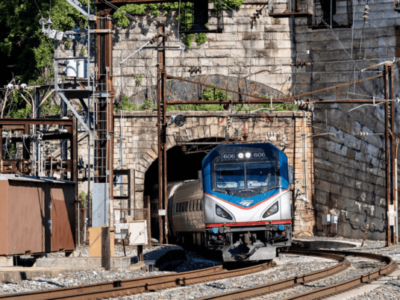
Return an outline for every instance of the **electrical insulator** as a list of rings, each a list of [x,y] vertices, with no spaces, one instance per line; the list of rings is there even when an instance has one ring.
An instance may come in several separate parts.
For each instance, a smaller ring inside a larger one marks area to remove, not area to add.
[[[365,5],[364,8],[363,14],[362,18],[363,18],[365,23],[367,23],[367,19],[369,19],[368,15],[369,13],[369,9],[370,9],[368,5]]]
[[[249,18],[254,22],[257,22],[257,19],[261,18],[258,16],[262,15],[261,10],[257,10],[255,11],[257,12],[252,15],[254,16]]]
[[[306,103],[302,100],[295,100],[294,103],[296,105],[302,106]]]
[[[233,120],[234,119],[230,116],[228,116],[227,120],[227,124],[229,127],[232,126]]]

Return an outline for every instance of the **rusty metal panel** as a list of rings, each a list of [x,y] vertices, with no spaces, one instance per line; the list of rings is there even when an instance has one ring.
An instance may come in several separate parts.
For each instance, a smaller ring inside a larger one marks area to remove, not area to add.
[[[74,219],[75,214],[74,207],[74,200],[75,184],[69,182],[42,180],[35,179],[31,177],[26,178],[9,175],[2,175],[0,182],[0,192],[2,196],[0,199],[0,229],[2,233],[0,236],[0,255],[11,255],[32,254],[64,250],[73,250],[75,246],[73,236],[75,224]]]
[[[9,218],[8,213],[8,181],[0,179],[0,196],[1,194],[0,201],[0,231],[1,229],[0,238],[0,255],[9,252],[7,251],[8,247],[8,222]]]
[[[46,223],[49,218],[45,211],[45,194],[38,184],[34,182],[12,181],[8,181],[9,205],[8,216],[9,214],[8,230],[9,234],[8,245],[8,254],[40,253],[46,251],[45,239],[46,231]]]
[[[74,249],[74,220],[70,217],[74,215],[70,212],[74,210],[74,190],[70,189],[54,188],[50,189],[51,201],[51,251],[55,251],[66,250]]]

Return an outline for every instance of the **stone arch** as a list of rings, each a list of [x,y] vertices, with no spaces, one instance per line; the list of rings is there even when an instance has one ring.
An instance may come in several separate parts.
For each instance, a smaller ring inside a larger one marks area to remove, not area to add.
[[[186,125],[180,128],[176,128],[171,133],[167,132],[167,151],[169,151],[176,147],[180,145],[179,142],[184,142],[204,140],[210,139],[214,140],[215,139],[221,140],[225,138],[225,126],[219,125],[221,126],[216,125],[219,119],[225,118],[220,116],[218,117],[214,117],[211,119],[216,119],[210,124],[199,125],[202,123],[209,122],[205,120],[198,123],[189,121]],[[158,152],[158,145],[156,140],[151,145],[152,152],[147,154],[152,159],[146,160],[145,164],[147,171],[157,160],[159,156],[153,155]]]
[[[251,81],[235,76],[229,76],[217,74],[218,75],[197,75],[191,76],[185,79],[202,83],[216,85],[219,87],[237,91],[240,92],[247,92],[248,87],[252,93],[257,93],[261,95],[270,95],[275,99],[285,96],[282,92],[274,88],[259,82],[251,80]],[[166,84],[166,94],[167,100],[201,100],[202,98],[205,87],[186,82],[175,80],[168,80]],[[157,98],[157,86],[153,85],[136,93],[130,97],[130,101],[138,105],[142,104],[144,100],[149,98],[155,101]],[[243,100],[243,96],[229,92],[228,95],[233,100]]]

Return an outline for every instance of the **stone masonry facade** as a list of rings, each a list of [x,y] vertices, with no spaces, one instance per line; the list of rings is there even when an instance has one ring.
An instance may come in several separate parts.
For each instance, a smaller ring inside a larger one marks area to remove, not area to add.
[[[245,113],[234,114],[232,124],[228,126],[227,121],[228,112],[185,112],[187,120],[185,125],[181,127],[170,125],[167,130],[167,145],[168,149],[176,147],[179,135],[182,141],[195,141],[206,138],[224,138],[227,131],[232,138],[237,128],[239,141],[241,141],[244,133],[243,127],[247,128],[248,142],[260,141],[269,142],[284,150],[289,159],[289,164],[293,166],[294,174],[294,183],[291,187],[292,195],[296,194],[294,205],[294,236],[310,236],[314,234],[315,220],[312,203],[313,187],[313,145],[311,135],[311,114],[300,112],[278,112],[268,113],[263,116]],[[120,169],[120,153],[119,155],[121,125],[123,129],[123,163],[124,169],[135,169],[135,208],[143,208],[143,194],[146,177],[146,172],[157,157],[157,129],[156,125],[157,115],[153,112],[125,112],[122,124],[119,113],[115,115],[115,127],[114,169]],[[114,208],[120,208],[121,200],[114,200]],[[308,200],[304,201],[306,185]],[[303,163],[305,157],[307,164]],[[169,115],[176,114],[172,111]]]
[[[367,239],[384,239],[386,235],[386,175],[384,125],[384,108],[382,104],[376,107],[364,106],[350,112],[348,111],[358,105],[350,104],[320,104],[316,106],[314,117],[314,127],[317,135],[314,139],[315,195],[315,207],[317,215],[317,230],[320,235],[334,234],[358,239],[363,238],[368,223],[369,226]],[[333,224],[329,227],[321,225],[322,214],[329,214],[338,216],[339,223],[337,227]],[[398,118],[395,126],[398,127]]]
[[[268,15],[270,8],[266,7],[252,29],[249,17],[264,6],[265,0],[245,0],[244,4],[235,12],[224,10],[224,33],[207,33],[207,41],[201,45],[194,43],[187,51],[167,50],[166,61],[167,72],[173,75],[242,91],[248,91],[280,97],[302,93],[373,76],[382,71],[382,66],[361,73],[363,68],[399,57],[400,33],[400,14],[393,9],[393,0],[368,0],[370,9],[368,23],[364,23],[362,16],[366,0],[352,1],[352,27],[310,29],[305,18],[273,18]],[[312,117],[307,114],[307,131],[304,136],[303,113],[288,112],[276,117],[279,125],[273,125],[258,118],[255,124],[260,136],[266,137],[269,130],[297,130],[295,134],[286,133],[288,140],[293,139],[294,148],[286,147],[285,152],[291,157],[297,182],[293,187],[295,203],[295,230],[298,235],[329,234],[362,239],[365,229],[365,224],[369,224],[368,239],[384,239],[385,214],[384,141],[380,133],[384,132],[382,111],[380,107],[362,107],[349,113],[350,105],[317,104]],[[138,105],[149,98],[155,103],[157,53],[153,50],[143,50],[122,64],[122,60],[156,35],[156,17],[147,16],[137,16],[138,20],[125,29],[114,26],[113,45],[113,79],[117,102],[125,95]],[[156,118],[155,113],[143,112],[132,112],[125,115],[124,165],[136,171],[136,205],[143,206],[143,188],[146,170],[157,157]],[[185,128],[168,128],[168,147],[172,148],[176,143],[174,133],[184,130],[186,135],[194,138],[219,136],[219,119],[229,113],[182,112],[187,116],[188,122]],[[339,99],[362,99],[383,98],[383,79],[377,79],[342,87],[324,92],[309,95],[302,98],[334,100],[337,94]],[[168,100],[201,99],[203,93],[173,81],[167,83]],[[174,33],[167,46],[177,46],[181,44],[176,38],[176,14],[167,15],[166,30]],[[119,168],[119,113],[115,114],[115,167]],[[338,226],[324,227],[321,223],[323,213],[340,216]],[[348,17],[346,1],[337,1],[335,20],[342,20]],[[274,12],[283,12],[287,7],[285,2],[274,1]],[[395,97],[399,97],[399,72],[395,72]],[[144,76],[138,85],[134,77],[116,77],[133,73]],[[190,74],[189,67],[202,67],[202,74]],[[303,137],[306,137],[307,158],[302,157]],[[210,6],[210,27],[215,26],[216,19],[212,14]],[[375,134],[361,137],[359,131],[366,131]],[[307,62],[307,67],[295,67],[299,62]],[[307,182],[303,177],[305,167],[307,171]],[[306,184],[308,199],[304,200]],[[295,198],[298,187],[300,195]],[[396,114],[396,125],[400,120]],[[249,124],[254,122],[249,118]]]

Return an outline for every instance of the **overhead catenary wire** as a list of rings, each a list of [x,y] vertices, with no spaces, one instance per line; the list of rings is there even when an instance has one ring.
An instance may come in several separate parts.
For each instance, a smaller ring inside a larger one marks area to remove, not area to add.
[[[44,18],[42,13],[36,1],[37,0],[34,0],[34,2],[39,11],[40,14],[42,19]]]

